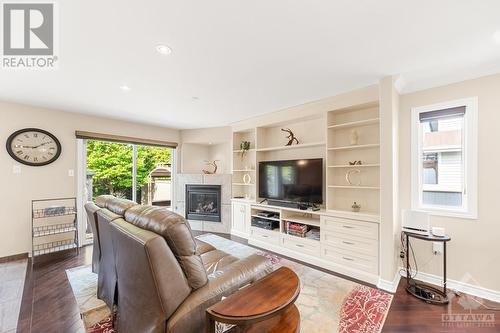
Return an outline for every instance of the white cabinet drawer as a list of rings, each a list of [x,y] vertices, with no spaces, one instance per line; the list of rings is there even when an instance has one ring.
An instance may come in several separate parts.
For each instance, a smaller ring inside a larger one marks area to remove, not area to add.
[[[279,245],[280,241],[280,233],[277,231],[273,231],[255,227],[251,227],[250,236],[252,238],[256,240],[266,242],[270,244]]]
[[[378,241],[376,240],[359,237],[328,230],[321,231],[321,240],[322,244],[323,244],[350,251],[353,251],[370,256],[377,256],[378,252]]]
[[[315,240],[303,239],[299,237],[285,235],[283,238],[283,246],[291,250],[310,255],[316,256],[320,256],[320,242]]]
[[[378,240],[378,224],[374,223],[347,219],[333,217],[321,216],[321,226],[323,231],[328,230],[342,233],[355,236],[371,239]]]
[[[321,254],[322,258],[344,266],[363,271],[374,274],[378,274],[378,257],[373,257],[338,248],[332,246],[322,245],[321,248]]]

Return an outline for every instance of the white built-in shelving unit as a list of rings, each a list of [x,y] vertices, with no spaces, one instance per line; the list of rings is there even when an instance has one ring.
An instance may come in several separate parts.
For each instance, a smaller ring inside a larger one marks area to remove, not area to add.
[[[376,167],[380,167],[380,164],[364,164],[362,165],[329,165],[328,168],[352,168],[354,167],[359,168]]]
[[[286,150],[303,149],[309,147],[324,146],[325,142],[324,141],[320,142],[306,143],[288,146],[282,146],[272,147],[260,148],[256,150],[259,152],[275,151],[282,150]]]
[[[341,123],[339,124],[329,125],[328,128],[338,129],[342,128],[357,127],[370,125],[377,124],[380,122],[380,118],[375,118],[371,119],[365,119],[356,121]]]
[[[250,244],[345,274],[372,283],[378,283],[379,263],[380,186],[380,123],[379,101],[365,102],[347,107],[336,108],[299,118],[233,132],[233,197],[232,210],[233,218],[232,233],[249,239]],[[259,162],[265,161],[306,159],[323,158],[323,204],[320,210],[302,210],[294,208],[270,206],[262,203],[258,195],[259,177]],[[287,134],[280,129],[291,129],[300,142],[287,147]],[[271,230],[259,227],[258,223],[252,226],[252,219],[266,219],[274,224]],[[251,149],[242,158],[239,148],[242,140],[251,141]],[[258,216],[259,212],[276,212],[275,217]],[[362,206],[358,212],[353,211],[352,206],[354,202]],[[299,226],[307,226],[308,235],[300,234],[305,229]]]
[[[368,144],[354,145],[335,147],[328,147],[328,150],[333,151],[348,150],[365,149],[374,148],[378,148],[380,145],[377,143],[373,144]]]
[[[379,215],[380,191],[380,124],[378,103],[374,103],[354,106],[342,109],[329,111],[326,116],[327,120],[327,180],[326,210],[351,211],[354,202],[362,206],[360,211],[374,215]],[[351,185],[347,180],[346,174],[350,172]],[[361,161],[361,165],[350,165],[356,161]]]
[[[233,132],[233,159],[232,163],[233,187],[233,198],[242,198],[255,201],[259,199],[257,191],[258,185],[258,166],[260,161],[296,159],[305,158],[325,158],[326,137],[324,129],[324,118],[321,114],[316,116],[269,125]],[[299,144],[294,144],[287,147],[287,133],[280,130],[290,128],[299,140]],[[250,141],[250,149],[242,156],[239,144],[243,141]],[[322,130],[310,130],[318,128]]]

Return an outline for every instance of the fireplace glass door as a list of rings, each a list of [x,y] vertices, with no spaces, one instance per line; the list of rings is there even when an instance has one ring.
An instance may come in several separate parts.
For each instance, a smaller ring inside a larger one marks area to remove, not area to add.
[[[221,190],[220,185],[186,185],[186,218],[190,220],[197,220],[217,222],[221,222],[221,217],[220,213],[221,209],[220,205],[221,203]]]

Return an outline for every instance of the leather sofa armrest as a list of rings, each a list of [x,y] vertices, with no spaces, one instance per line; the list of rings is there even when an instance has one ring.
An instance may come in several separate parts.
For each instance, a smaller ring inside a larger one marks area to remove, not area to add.
[[[205,323],[206,309],[221,300],[223,296],[226,297],[233,293],[242,287],[259,279],[270,273],[273,269],[272,265],[268,259],[259,255],[255,254],[230,264],[215,272],[209,278],[209,282],[204,286],[191,293],[170,318],[167,323],[167,332],[172,333],[196,333],[203,332]]]
[[[200,255],[205,253],[208,252],[215,250],[215,247],[207,243],[196,238],[195,237],[196,249],[196,253]]]

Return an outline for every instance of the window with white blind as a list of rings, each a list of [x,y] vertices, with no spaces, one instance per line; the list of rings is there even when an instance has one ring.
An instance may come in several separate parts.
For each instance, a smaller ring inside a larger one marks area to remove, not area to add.
[[[412,209],[427,211],[436,215],[454,216],[466,218],[477,218],[477,103],[477,97],[416,108],[412,109]]]

